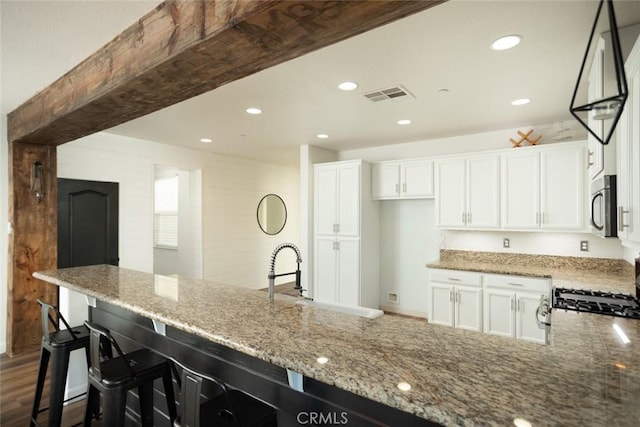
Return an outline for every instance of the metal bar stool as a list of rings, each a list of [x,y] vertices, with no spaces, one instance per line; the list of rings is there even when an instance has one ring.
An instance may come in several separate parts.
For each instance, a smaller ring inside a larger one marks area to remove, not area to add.
[[[39,409],[50,357],[52,361],[52,366],[49,401],[49,426],[60,426],[64,402],[81,397],[84,393],[70,398],[65,401],[64,397],[70,353],[75,350],[84,348],[89,365],[89,332],[83,325],[71,328],[56,306],[37,300],[41,307],[42,341],[40,362],[34,401],[31,415],[30,426],[37,425],[37,415],[46,409]],[[57,319],[62,322],[67,329],[62,331],[50,313],[55,312]],[[50,332],[50,325],[54,326],[54,331]]]
[[[180,416],[174,423],[174,427],[226,426],[245,427],[277,427],[277,418],[275,408],[241,391],[227,387],[221,380],[195,371],[189,368],[172,358],[173,362],[182,368],[180,401]],[[202,384],[205,380],[218,386],[221,392],[216,397],[201,403]]]
[[[85,412],[84,426],[90,426],[91,422],[93,409],[102,393],[103,399],[103,414],[102,425],[110,427],[124,426],[127,391],[138,387],[139,393],[141,422],[142,426],[153,426],[153,381],[162,377],[171,424],[176,418],[176,408],[170,366],[169,362],[148,349],[138,350],[125,354],[108,330],[98,325],[85,322],[85,326],[90,330],[90,358],[91,364],[88,377],[89,383],[87,405]],[[102,337],[107,340],[116,351],[117,357],[101,360],[100,343]]]

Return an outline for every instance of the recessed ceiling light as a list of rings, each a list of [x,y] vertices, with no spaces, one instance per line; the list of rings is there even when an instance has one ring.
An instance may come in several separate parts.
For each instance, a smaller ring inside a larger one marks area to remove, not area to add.
[[[347,82],[343,82],[338,85],[338,88],[344,91],[350,91],[355,89],[359,86],[358,85],[356,82],[346,81]]]
[[[328,137],[330,136],[325,133],[320,133],[316,135],[318,138],[319,139],[325,139],[330,138]]]
[[[512,48],[518,45],[522,39],[522,37],[518,35],[508,35],[500,38],[496,40],[491,44],[491,48],[495,50],[504,50]]]
[[[407,125],[412,123],[411,120],[407,119],[401,119],[403,120],[398,120],[397,123],[399,125]]]
[[[437,90],[437,93],[444,94],[446,94],[450,92],[449,89],[445,88],[440,88],[442,89]]]
[[[212,139],[208,138],[202,138],[201,137],[200,142],[205,143],[211,143],[212,141]]]
[[[511,105],[518,106],[526,105],[527,104],[531,102],[531,100],[527,98],[520,98],[522,99],[517,99],[511,102]]]
[[[262,113],[262,110],[258,108],[252,107],[246,109],[246,112],[253,115],[257,115]]]

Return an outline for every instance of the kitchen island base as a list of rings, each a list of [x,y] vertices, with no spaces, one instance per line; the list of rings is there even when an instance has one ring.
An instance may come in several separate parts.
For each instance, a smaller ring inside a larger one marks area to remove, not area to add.
[[[151,320],[127,310],[98,300],[95,307],[89,307],[89,320],[108,328],[126,351],[142,347],[149,348],[166,357],[174,358],[200,372],[217,377],[229,385],[268,403],[277,408],[278,426],[323,425],[371,426],[434,426],[438,425],[410,414],[370,400],[304,376],[304,392],[296,391],[289,386],[286,369],[274,365],[224,346],[166,325],[162,334],[155,331]],[[154,426],[170,425],[162,384],[159,380],[155,385],[154,402]],[[139,425],[139,408],[136,391],[131,391],[128,398],[127,425]],[[174,384],[176,394],[179,388]]]

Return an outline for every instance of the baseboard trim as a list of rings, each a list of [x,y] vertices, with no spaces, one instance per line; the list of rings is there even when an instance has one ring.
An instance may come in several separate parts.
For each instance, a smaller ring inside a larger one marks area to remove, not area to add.
[[[380,305],[380,309],[384,311],[398,314],[427,319],[427,313],[425,312],[401,309],[399,307],[390,305]]]

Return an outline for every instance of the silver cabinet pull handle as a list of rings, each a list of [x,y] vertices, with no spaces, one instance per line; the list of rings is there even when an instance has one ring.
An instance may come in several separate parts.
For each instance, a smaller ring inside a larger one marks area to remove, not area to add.
[[[406,193],[407,191],[407,184],[405,183],[403,183],[403,193]]]
[[[594,152],[590,150],[588,150],[588,164],[587,169],[588,169],[595,164],[594,163],[592,160],[592,158],[594,154]]]
[[[398,195],[400,192],[400,188],[399,184],[396,184],[395,187],[395,191]]]
[[[518,283],[509,282],[508,285],[515,286],[519,286],[519,287],[523,286],[522,284]]]
[[[447,279],[451,281],[455,281],[458,282],[462,280],[458,278],[453,278],[450,277]]]
[[[619,206],[618,209],[618,222],[619,228],[618,226],[618,231],[624,231],[624,228],[629,226],[628,224],[624,224],[624,214],[628,214],[629,212],[628,210],[624,210],[624,206]]]
[[[453,290],[450,290],[450,302],[453,302]]]
[[[511,311],[515,310],[514,309],[514,302],[513,298],[510,299]]]
[[[460,295],[459,291],[457,292],[456,293],[456,297],[455,299],[457,304],[460,300]]]

